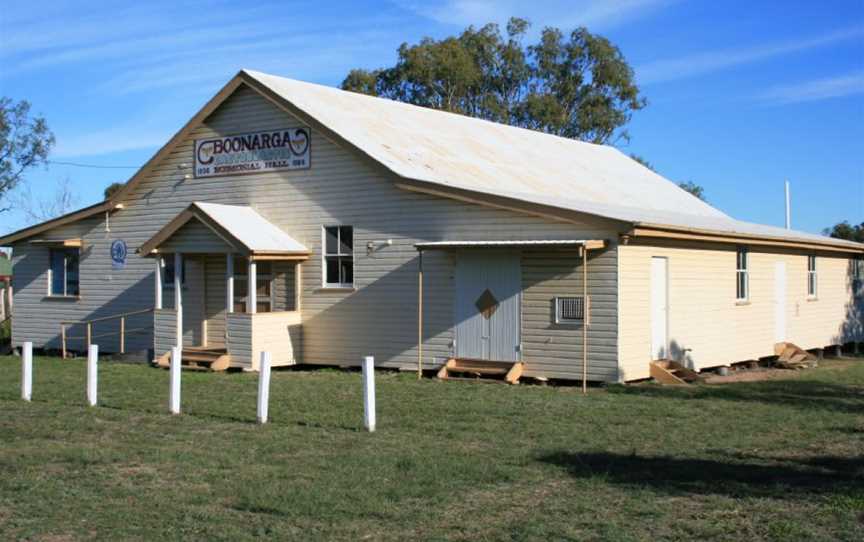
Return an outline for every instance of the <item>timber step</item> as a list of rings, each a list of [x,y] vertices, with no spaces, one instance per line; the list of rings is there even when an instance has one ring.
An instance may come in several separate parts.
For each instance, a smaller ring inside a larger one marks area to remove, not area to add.
[[[438,379],[453,379],[453,374],[481,376],[503,376],[505,381],[511,384],[516,384],[522,375],[524,368],[524,363],[520,362],[502,361],[494,361],[477,359],[459,358],[451,358],[442,366],[437,375]]]
[[[212,371],[222,371],[227,369],[230,363],[230,355],[227,354],[227,350],[223,348],[187,347],[182,350],[181,366],[185,369],[208,369]],[[171,353],[167,352],[158,358],[157,363],[160,367],[166,368],[170,366],[170,359]]]
[[[774,349],[775,353],[778,357],[774,364],[782,368],[795,369],[810,368],[818,366],[818,357],[792,343],[785,342],[776,343]]]
[[[701,376],[696,372],[686,367],[675,361],[669,360],[658,360],[650,363],[650,376],[661,384],[674,385],[686,385],[701,380]]]

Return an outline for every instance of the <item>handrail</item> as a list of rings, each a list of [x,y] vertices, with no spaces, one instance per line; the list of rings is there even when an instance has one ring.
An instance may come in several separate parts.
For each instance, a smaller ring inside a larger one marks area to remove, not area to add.
[[[147,313],[154,312],[154,308],[139,310],[87,320],[73,321],[60,321],[62,349],[62,357],[64,360],[67,356],[67,339],[72,338],[86,338],[86,343],[89,348],[94,337],[92,333],[92,328],[94,323],[120,319],[120,329],[119,333],[120,337],[120,354],[125,354],[125,341],[127,333],[138,332],[145,328],[136,329],[127,332],[126,327],[126,319],[129,317]],[[86,325],[86,335],[83,337],[67,337],[66,332],[66,326],[81,325]],[[118,332],[109,332],[96,336],[99,337],[118,334]]]
[[[155,311],[155,308],[144,309],[125,313],[121,313],[114,315],[87,320],[73,321],[61,321],[60,324],[71,325],[93,323],[115,319],[125,317],[133,316],[138,314],[142,314]]]

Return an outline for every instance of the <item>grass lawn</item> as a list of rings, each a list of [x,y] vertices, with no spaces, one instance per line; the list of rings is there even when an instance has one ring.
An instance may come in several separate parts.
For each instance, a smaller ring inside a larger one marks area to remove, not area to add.
[[[273,372],[270,425],[255,425],[256,374],[183,373],[183,415],[167,415],[168,372],[143,366],[100,363],[100,407],[84,406],[85,363],[47,358],[34,359],[33,403],[20,401],[20,361],[0,356],[0,538],[48,540],[131,539],[199,539],[490,540],[863,540],[864,520],[864,360],[826,360],[820,369],[791,373],[788,380],[681,388],[642,386],[595,388],[585,397],[575,388],[444,382],[385,372],[377,374],[378,431],[372,435],[359,430],[363,423],[360,373],[330,370]]]

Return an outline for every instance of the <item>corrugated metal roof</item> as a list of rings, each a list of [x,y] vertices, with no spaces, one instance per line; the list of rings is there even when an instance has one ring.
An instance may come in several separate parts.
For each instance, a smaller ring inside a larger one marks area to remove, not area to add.
[[[860,248],[864,245],[781,228],[738,221],[681,189],[674,183],[638,163],[613,147],[593,144],[510,126],[248,70],[242,73],[268,88],[401,177],[436,185],[485,193],[566,210],[587,213],[635,224],[709,230],[720,233],[745,234],[779,239],[834,244]]]
[[[251,207],[217,204],[194,201],[193,205],[199,209],[246,247],[253,252],[286,252],[309,253],[308,249],[285,232],[262,216]]]
[[[202,202],[193,202],[138,248],[138,252],[147,255],[153,253],[191,220],[199,220],[237,250],[245,250],[254,255],[306,256],[310,253],[307,248],[277,226],[270,222],[251,207],[217,204]]]

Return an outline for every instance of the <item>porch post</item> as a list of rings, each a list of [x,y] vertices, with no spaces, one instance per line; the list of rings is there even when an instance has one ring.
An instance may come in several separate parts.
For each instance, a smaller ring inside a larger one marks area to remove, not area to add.
[[[418,379],[422,378],[423,339],[423,254],[422,249],[418,251],[418,369]]]
[[[257,268],[255,260],[250,255],[248,264],[247,287],[247,313],[254,314],[257,312],[257,277],[256,270]]]
[[[162,278],[163,258],[161,255],[157,255],[155,259],[155,309],[159,310],[163,308],[163,291]]]
[[[232,253],[226,253],[226,309],[227,313],[234,313],[234,302],[233,304],[234,296],[234,258]]]
[[[175,295],[174,306],[176,313],[176,344],[177,348],[182,350],[183,344],[183,317],[182,294],[182,274],[183,254],[178,252],[174,254],[174,293]]]
[[[587,246],[583,244],[581,251],[582,253],[583,283],[583,353],[582,390],[583,394],[587,393],[587,378],[588,356],[588,327],[590,324],[590,304],[588,296],[588,279],[587,266],[588,260],[587,256],[588,252]]]

